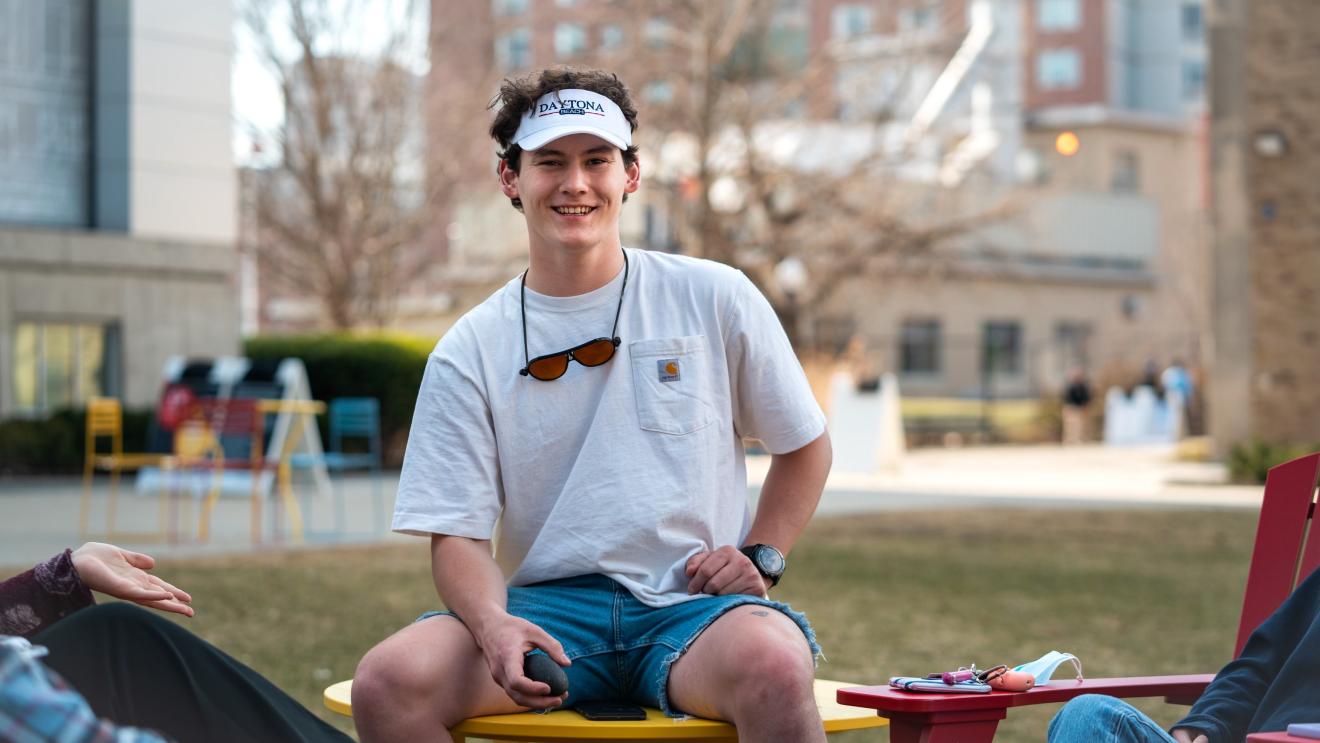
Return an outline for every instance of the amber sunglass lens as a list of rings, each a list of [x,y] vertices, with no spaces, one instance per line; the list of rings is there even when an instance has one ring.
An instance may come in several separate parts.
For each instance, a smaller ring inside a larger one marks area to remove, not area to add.
[[[566,370],[569,360],[568,355],[564,353],[549,357],[533,360],[529,365],[528,370],[531,375],[537,379],[544,381],[554,380],[563,375]]]
[[[598,366],[610,360],[615,350],[613,343],[607,339],[601,339],[574,351],[574,357],[578,362],[590,367]]]

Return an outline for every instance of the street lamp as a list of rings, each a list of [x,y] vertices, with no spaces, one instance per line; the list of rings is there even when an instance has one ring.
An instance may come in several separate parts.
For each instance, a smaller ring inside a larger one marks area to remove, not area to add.
[[[1281,132],[1273,129],[1265,129],[1256,133],[1253,140],[1253,148],[1259,156],[1266,158],[1277,158],[1287,154],[1289,147],[1287,139]]]
[[[802,337],[799,307],[799,298],[808,283],[809,276],[803,261],[795,256],[790,255],[778,262],[774,267],[773,274],[776,284],[787,300],[786,304],[787,318],[786,329],[795,348],[799,345]]]
[[[809,278],[805,265],[797,256],[788,256],[781,260],[774,268],[774,277],[779,288],[788,295],[792,297],[800,293],[805,288]]]

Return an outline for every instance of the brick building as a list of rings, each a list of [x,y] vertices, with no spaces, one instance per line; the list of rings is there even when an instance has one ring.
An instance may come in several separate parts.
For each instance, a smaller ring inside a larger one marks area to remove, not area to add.
[[[1320,440],[1320,384],[1320,295],[1314,283],[1320,271],[1320,113],[1320,5],[1310,0],[1228,0],[1213,4],[1209,19],[1212,53],[1210,110],[1213,154],[1213,384],[1210,402],[1211,426],[1220,449],[1251,438],[1312,444]]]
[[[919,135],[913,170],[929,173],[912,184],[932,191],[931,202],[1015,200],[1021,207],[1014,223],[963,239],[968,261],[938,278],[900,275],[848,282],[814,319],[817,338],[836,348],[859,336],[875,366],[900,372],[905,394],[1031,396],[1055,389],[1072,363],[1134,376],[1146,360],[1199,359],[1204,345],[1206,279],[1203,228],[1206,204],[1203,104],[1205,47],[1200,0],[782,0],[768,17],[773,63],[808,72],[814,81],[772,113],[783,127],[800,127],[801,139],[848,137],[890,115],[900,135]],[[662,3],[579,0],[433,0],[433,97],[448,104],[479,80],[492,92],[500,77],[555,64],[602,66],[619,71],[635,90],[647,132],[681,127],[682,121],[667,121],[667,104],[693,95],[684,86],[697,51],[666,42],[693,30]],[[473,156],[474,198],[445,219],[458,263],[499,254],[514,262],[522,255],[520,228],[494,190],[492,146],[473,122],[433,119],[432,141],[456,143]],[[675,230],[674,198],[652,180],[625,211],[625,242],[632,246],[685,250]],[[667,144],[643,139],[644,177],[669,167]],[[1081,144],[1075,152],[1061,153],[1055,142],[1065,132]],[[904,56],[903,84],[894,83],[894,55]]]

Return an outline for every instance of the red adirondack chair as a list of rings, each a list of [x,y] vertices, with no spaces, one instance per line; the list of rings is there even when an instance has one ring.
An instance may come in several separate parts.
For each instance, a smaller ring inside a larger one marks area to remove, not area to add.
[[[1080,682],[1057,680],[1049,685],[1021,693],[1003,692],[934,695],[901,691],[885,686],[848,687],[837,691],[838,703],[874,709],[890,721],[890,743],[989,743],[993,739],[999,720],[1006,718],[1008,708],[1066,701],[1082,694],[1097,693],[1126,698],[1164,696],[1169,703],[1193,704],[1213,678],[1213,674],[1199,675],[1090,679]],[[1250,635],[1320,563],[1320,519],[1314,518],[1316,485],[1320,477],[1320,453],[1314,453],[1271,468],[1268,474],[1235,648],[1234,658],[1240,653]]]

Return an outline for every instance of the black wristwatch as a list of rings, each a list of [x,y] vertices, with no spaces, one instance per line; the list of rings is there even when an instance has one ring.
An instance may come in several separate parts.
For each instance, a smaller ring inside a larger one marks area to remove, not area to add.
[[[761,575],[771,581],[771,587],[776,586],[784,573],[786,565],[786,561],[782,553],[776,548],[770,545],[758,543],[742,547],[740,551],[749,558]]]

